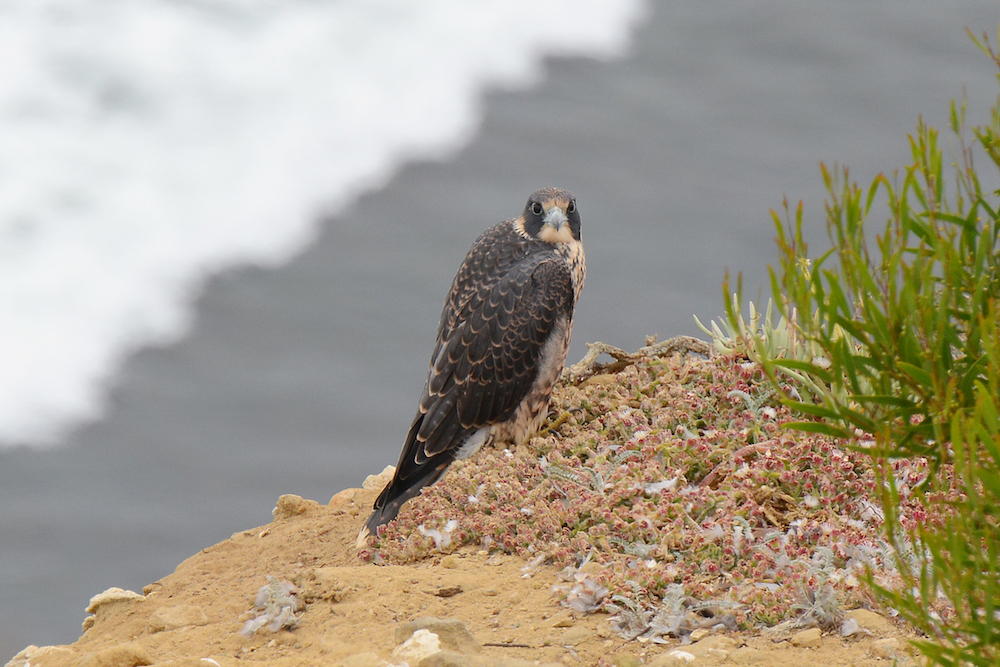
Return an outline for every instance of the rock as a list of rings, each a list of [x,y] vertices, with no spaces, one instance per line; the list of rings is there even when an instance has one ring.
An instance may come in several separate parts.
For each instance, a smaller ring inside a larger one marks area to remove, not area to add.
[[[124,602],[143,601],[145,597],[130,590],[113,587],[91,598],[88,606],[85,611],[90,614],[95,614],[100,607],[113,603]]]
[[[200,626],[207,625],[210,621],[202,608],[192,605],[181,604],[179,605],[158,607],[149,618],[149,625],[152,632],[168,631],[188,626]]]
[[[329,507],[333,508],[348,505],[354,502],[357,496],[365,490],[358,488],[349,488],[341,491],[332,496],[328,504]]]
[[[898,639],[894,638],[887,638],[875,641],[872,645],[871,651],[872,655],[878,658],[889,660],[894,660],[900,658],[900,643]]]
[[[710,630],[703,628],[697,628],[690,633],[690,640],[695,643],[700,641],[711,634]]]
[[[594,636],[592,631],[584,625],[569,627],[563,634],[561,639],[560,644],[564,646],[576,646],[590,639]]]
[[[382,472],[376,475],[371,475],[367,476],[363,483],[363,489],[368,490],[382,490],[391,480],[395,472],[395,466],[387,465]]]
[[[71,648],[60,646],[41,646],[30,645],[17,654],[7,663],[5,667],[30,667],[33,660],[36,665],[40,663],[44,665],[51,664],[63,664],[72,665],[77,663],[76,653]]]
[[[888,633],[893,630],[893,625],[886,619],[877,613],[863,609],[857,609],[846,612],[845,618],[855,621],[860,629],[865,630],[873,634],[881,636]]]
[[[617,383],[619,380],[616,374],[596,374],[580,383],[580,388],[584,387],[598,385],[604,385]]]
[[[448,569],[454,569],[458,568],[459,564],[459,557],[453,554],[443,557],[440,563],[441,567]]]
[[[305,499],[300,496],[292,494],[286,494],[279,497],[276,507],[272,510],[272,514],[275,520],[282,520],[303,514],[312,509],[321,507],[318,502]]]
[[[112,647],[87,655],[78,663],[78,667],[134,667],[153,664],[153,660],[143,647],[135,643],[130,643]]]
[[[801,648],[815,648],[820,646],[822,641],[820,628],[811,628],[799,632],[793,635],[790,640],[792,645]]]
[[[686,647],[683,649],[674,649],[665,654],[658,656],[648,663],[650,667],[685,667],[692,664],[696,659],[695,655],[689,652]]]
[[[422,662],[427,657],[439,652],[441,648],[441,643],[437,634],[425,629],[417,629],[403,642],[394,649],[391,655],[393,662],[405,662],[412,665],[416,665]]]
[[[132,591],[114,587],[116,588],[110,588],[99,594],[91,598],[90,602],[86,610],[89,613],[94,615],[86,617],[82,624],[82,630],[85,634],[96,623],[98,611],[120,603],[130,603],[142,601],[146,597]]]
[[[696,659],[709,658],[709,657],[721,660],[726,658],[728,653],[736,649],[737,645],[736,641],[730,637],[723,635],[709,635],[694,644],[684,647],[685,651],[694,655]]]
[[[841,625],[839,630],[842,637],[848,637],[860,633],[870,635],[871,633],[867,630],[861,628],[855,619],[851,618],[846,618]]]
[[[571,627],[574,623],[574,619],[570,613],[565,611],[561,611],[552,616],[551,621],[550,620],[552,627],[559,628],[566,628]]]
[[[401,624],[396,631],[396,643],[401,645],[419,630],[426,630],[438,636],[441,649],[470,654],[476,654],[481,652],[481,647],[479,643],[462,622],[452,618],[440,619],[433,617],[419,617],[413,621]]]

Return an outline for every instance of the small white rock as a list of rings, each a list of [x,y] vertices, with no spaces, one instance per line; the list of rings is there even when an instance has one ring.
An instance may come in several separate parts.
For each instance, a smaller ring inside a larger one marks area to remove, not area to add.
[[[821,631],[817,628],[806,629],[793,635],[790,640],[792,645],[801,648],[815,648],[820,646],[822,642]]]
[[[416,665],[425,658],[439,652],[441,648],[438,635],[425,629],[418,629],[406,641],[396,647],[392,654],[392,661],[397,662],[406,662],[412,665]]]
[[[108,589],[101,593],[92,597],[86,610],[87,613],[94,614],[100,606],[116,602],[127,601],[140,601],[145,599],[144,596],[130,590],[126,590],[116,587]]]

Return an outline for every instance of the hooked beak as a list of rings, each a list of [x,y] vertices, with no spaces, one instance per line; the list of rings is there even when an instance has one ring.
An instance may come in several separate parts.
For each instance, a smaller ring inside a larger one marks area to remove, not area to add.
[[[568,219],[563,208],[557,205],[553,205],[546,213],[543,219],[544,224],[552,227],[557,231],[561,229],[563,225],[567,223]]]

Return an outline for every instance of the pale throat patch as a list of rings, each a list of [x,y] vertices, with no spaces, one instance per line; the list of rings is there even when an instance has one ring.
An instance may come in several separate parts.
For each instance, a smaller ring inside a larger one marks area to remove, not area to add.
[[[570,243],[574,241],[571,229],[568,223],[564,223],[561,227],[557,229],[548,224],[543,225],[539,232],[538,237],[541,240],[550,243]]]

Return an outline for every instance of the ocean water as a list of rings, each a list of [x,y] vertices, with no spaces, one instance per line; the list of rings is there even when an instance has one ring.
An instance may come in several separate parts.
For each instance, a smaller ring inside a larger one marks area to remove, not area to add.
[[[0,132],[0,329],[5,347],[0,433],[0,448],[0,659],[27,645],[75,641],[89,597],[113,585],[135,590],[167,574],[184,558],[238,531],[267,523],[277,496],[291,492],[321,501],[395,461],[422,385],[442,299],[464,252],[486,226],[518,213],[531,190],[554,184],[575,191],[583,217],[589,277],[574,320],[573,360],[595,339],[634,350],[647,334],[699,334],[692,317],[719,318],[724,271],[742,271],[754,300],[775,257],[770,209],[803,199],[811,248],[824,249],[819,162],[847,164],[860,182],[905,165],[917,116],[944,129],[950,100],[968,92],[970,121],[982,122],[997,93],[994,67],[970,43],[963,29],[996,30],[996,1],[838,0],[813,6],[792,2],[508,3],[502,8],[431,0],[414,7],[374,2],[188,2],[0,4],[0,119],[19,130]]]
[[[468,1],[318,0],[151,0],[95,3],[89,0],[49,0],[29,3],[0,2],[0,330],[0,346],[8,352],[0,378],[0,444],[56,444],[74,424],[101,415],[107,381],[130,350],[179,338],[191,326],[191,301],[206,275],[243,262],[274,266],[287,260],[314,238],[320,218],[337,213],[361,193],[383,185],[403,161],[451,154],[470,139],[481,117],[480,96],[485,87],[523,87],[541,77],[541,58],[552,55],[614,56],[622,53],[644,6],[639,0],[524,0],[486,4]]]

